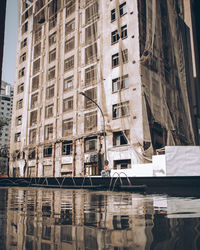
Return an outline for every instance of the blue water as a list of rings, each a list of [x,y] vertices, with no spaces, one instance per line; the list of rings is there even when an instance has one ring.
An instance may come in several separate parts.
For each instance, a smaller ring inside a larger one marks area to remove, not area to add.
[[[0,188],[0,249],[42,249],[40,250],[75,249],[79,250],[86,249],[106,249],[119,250],[144,249],[169,250],[174,249],[179,250],[187,250],[200,249],[200,199],[192,197],[171,197],[167,195],[145,195],[137,193],[121,193],[106,191],[98,191],[53,189],[23,188]]]

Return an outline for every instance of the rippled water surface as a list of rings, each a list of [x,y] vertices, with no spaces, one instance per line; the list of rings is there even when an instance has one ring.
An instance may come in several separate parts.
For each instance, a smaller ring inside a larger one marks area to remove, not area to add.
[[[146,195],[135,193],[130,193],[80,190],[52,189],[22,188],[0,188],[0,249],[37,249],[41,250],[74,249],[106,249],[121,250],[154,249],[169,250],[173,249],[180,250],[188,249],[186,250],[200,249],[200,199],[194,198],[170,197],[166,195]]]

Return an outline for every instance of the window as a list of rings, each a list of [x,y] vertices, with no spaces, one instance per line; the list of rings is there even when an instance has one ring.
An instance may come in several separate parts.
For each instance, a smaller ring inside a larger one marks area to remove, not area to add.
[[[68,111],[73,110],[73,97],[70,97],[63,100],[63,112],[64,112]]]
[[[117,67],[119,64],[119,53],[115,53],[117,54],[112,55],[112,68]],[[128,49],[126,49],[121,52],[122,54],[121,53],[122,58],[122,62],[125,63],[129,62],[128,61]]]
[[[41,43],[38,43],[34,48],[34,59],[38,57],[39,55],[40,57],[41,51]]]
[[[44,138],[45,140],[49,140],[53,139],[53,124],[49,124],[45,126],[44,131]]]
[[[37,124],[37,110],[33,111],[30,113],[30,126],[33,126]]]
[[[94,62],[96,59],[97,61],[97,43],[95,43],[91,45],[85,49],[85,62],[86,64]]]
[[[75,43],[75,39],[73,36],[72,38],[66,41],[65,42],[65,53],[66,53],[72,50],[73,48],[74,50]]]
[[[25,38],[21,43],[21,49],[22,49],[27,46],[27,38]]]
[[[20,78],[24,76],[25,74],[25,67],[23,67],[23,68],[19,70],[18,77]]]
[[[73,151],[73,142],[71,141],[65,141],[63,142],[62,143],[62,155],[71,155]]]
[[[21,133],[19,132],[20,133],[16,133],[15,136],[15,142],[20,142],[21,140]]]
[[[63,137],[68,136],[73,134],[73,119],[71,118],[69,119],[63,120],[62,127],[62,135]]]
[[[69,22],[65,24],[65,35],[68,35],[75,30],[75,19],[74,19]]]
[[[49,63],[50,63],[56,59],[56,48],[54,49],[53,50],[49,52]]]
[[[124,4],[119,5],[119,12],[120,16],[121,16],[127,13],[127,9],[126,2],[122,3]]]
[[[96,151],[97,149],[97,137],[91,137],[86,139],[85,139],[84,144],[85,148],[84,146],[85,149],[85,152],[89,152]]]
[[[87,96],[92,99],[92,100],[97,101],[97,88],[94,88],[90,89],[86,91],[85,92],[86,96]],[[83,103],[86,105],[84,105],[86,109],[92,108],[95,107],[95,104],[87,98],[85,96],[84,98],[85,102]]]
[[[24,53],[20,56],[20,63],[24,62],[26,59],[26,52]]]
[[[22,34],[26,33],[28,30],[28,22],[24,23],[24,25],[22,27]]]
[[[54,66],[48,70],[48,80],[51,80],[55,78],[55,66]]]
[[[84,128],[85,132],[89,131],[94,130],[97,128],[97,111],[93,111],[93,112],[88,113],[84,115]]]
[[[53,33],[53,34],[49,36],[49,46],[50,46],[56,43],[56,32]]]
[[[131,168],[131,160],[130,159],[126,159],[124,160],[115,160],[114,163],[114,169],[120,169],[118,170],[123,169]]]
[[[18,94],[23,92],[24,90],[24,83],[22,83],[18,86],[17,91]]]
[[[16,126],[18,126],[22,124],[22,116],[21,115],[17,117],[16,120]]]
[[[90,22],[95,20],[96,18],[97,20],[98,14],[98,3],[96,0],[96,2],[86,9],[85,14],[85,23],[88,24]]]
[[[55,105],[52,104],[47,106],[46,105],[45,112],[45,118],[49,118],[53,116],[53,106]]]
[[[31,109],[36,108],[38,104],[38,93],[34,94],[31,96]]]
[[[121,27],[121,39],[123,39],[127,37],[127,25],[125,25]]]
[[[49,99],[53,97],[54,95],[54,85],[50,85],[52,86],[47,87],[46,92],[46,99]]]
[[[29,144],[33,144],[36,143],[36,129],[31,129],[29,132]]]
[[[97,81],[97,70],[96,65],[94,65],[86,69],[85,70],[85,86],[88,86],[92,84]]]
[[[119,118],[122,117],[129,115],[129,101],[125,101],[127,102],[123,102],[118,104],[113,105],[113,119]]]
[[[56,25],[57,23],[57,15],[53,16],[53,17],[49,19],[49,30],[53,29]]]
[[[67,17],[73,13],[74,11],[75,13],[75,0],[68,0],[66,4],[66,17]]]
[[[61,176],[72,176],[72,164],[62,164],[61,167]],[[66,240],[66,237],[65,238]]]
[[[41,40],[42,34],[42,28],[41,27],[35,31],[34,38],[34,42],[35,44]]]
[[[116,43],[119,39],[120,38],[118,32],[118,30],[116,30],[112,32],[111,35],[111,44],[112,44]]]
[[[113,146],[118,146],[125,145],[129,144],[130,134],[130,130],[124,130],[126,131],[121,131],[113,132]]]
[[[21,109],[23,106],[23,99],[19,99],[21,100],[17,101],[16,109]]]
[[[52,155],[52,145],[46,145],[43,150],[43,156],[46,157],[51,157]]]
[[[65,91],[69,90],[73,88],[73,82],[74,80],[72,75],[71,77],[69,77],[65,79],[64,78],[63,89]]]
[[[112,56],[112,68],[117,67],[119,64],[119,54],[117,53],[113,55]]]
[[[32,91],[34,91],[38,89],[39,85],[39,76],[40,75],[36,76],[32,79]]]
[[[116,18],[116,12],[114,8],[112,11],[111,9],[111,22],[115,20]]]
[[[35,153],[36,153],[35,149],[29,149],[28,155],[28,159],[31,159],[29,160],[34,159],[35,159]]]
[[[74,68],[74,56],[72,56],[68,58],[64,61],[64,71],[68,71]]]
[[[128,75],[125,75],[121,77],[121,80],[120,78],[116,78],[112,80],[112,92],[116,92],[122,89],[124,89],[128,87]]]
[[[97,23],[98,22],[94,23],[85,29],[85,42],[86,44],[91,42],[97,39]]]
[[[40,59],[37,59],[37,60],[33,62],[33,75],[40,71]]]

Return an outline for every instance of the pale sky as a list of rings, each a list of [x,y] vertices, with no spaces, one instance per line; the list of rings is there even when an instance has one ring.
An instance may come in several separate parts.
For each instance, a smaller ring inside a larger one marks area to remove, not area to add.
[[[2,73],[2,80],[7,82],[11,84],[14,84],[15,73],[16,55],[17,38],[18,18],[17,13],[18,15],[18,3],[17,5],[18,0],[7,0],[6,19],[5,33],[4,44],[3,66]]]

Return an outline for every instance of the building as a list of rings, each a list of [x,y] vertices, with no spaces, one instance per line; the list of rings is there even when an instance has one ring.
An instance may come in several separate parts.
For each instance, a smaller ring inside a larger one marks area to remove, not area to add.
[[[103,168],[104,154],[106,150],[110,168],[119,169],[128,168],[137,163],[149,162],[153,153],[167,145],[198,145],[198,135],[193,104],[195,103],[195,88],[192,67],[191,47],[189,37],[190,31],[184,20],[184,5],[177,0],[150,1],[140,0],[127,1],[123,0],[108,1],[88,0],[82,1],[70,0],[44,0],[26,1],[19,1],[20,5],[19,12],[20,20],[19,24],[15,89],[14,93],[14,110],[12,120],[10,175],[19,176],[68,176],[99,175]],[[80,92],[97,102],[105,117],[105,134],[103,118],[100,111],[96,105],[88,99],[80,94]],[[105,149],[105,135],[107,150]]]
[[[0,174],[8,174],[9,155],[10,139],[10,124],[12,112],[13,101],[13,97],[14,91],[13,86],[3,81],[2,82],[0,96]]]
[[[1,87],[1,83],[2,71],[3,57],[4,41],[5,24],[6,8],[6,0],[2,0],[1,2],[0,17],[0,89]]]

